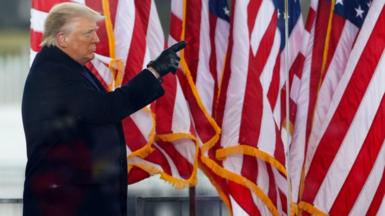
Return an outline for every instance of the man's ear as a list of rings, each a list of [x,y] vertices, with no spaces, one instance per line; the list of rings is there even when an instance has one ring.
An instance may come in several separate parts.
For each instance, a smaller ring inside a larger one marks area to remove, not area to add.
[[[60,47],[65,48],[67,47],[67,39],[65,35],[63,34],[65,33],[59,32],[56,36],[57,45]]]

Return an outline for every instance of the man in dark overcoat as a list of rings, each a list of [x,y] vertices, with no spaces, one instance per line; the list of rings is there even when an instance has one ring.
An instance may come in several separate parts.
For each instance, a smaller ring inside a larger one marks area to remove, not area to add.
[[[170,71],[175,73],[180,59],[175,53],[186,46],[184,42],[180,42],[164,51],[142,71],[125,85],[111,92],[107,92],[84,65],[95,57],[96,44],[100,41],[97,35],[98,22],[103,19],[101,15],[86,6],[74,3],[61,3],[51,9],[45,22],[42,49],[35,57],[25,84],[22,105],[22,115],[27,147],[27,155],[28,159],[24,186],[23,215],[87,215],[91,216],[104,215],[111,216],[126,215],[127,181],[127,168],[126,149],[121,126],[121,120],[152,102],[164,94],[160,79]]]

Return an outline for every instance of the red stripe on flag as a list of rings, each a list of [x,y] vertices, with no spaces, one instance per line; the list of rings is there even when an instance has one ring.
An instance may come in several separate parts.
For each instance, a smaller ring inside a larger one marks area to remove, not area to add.
[[[287,212],[287,194],[283,193],[281,192],[283,191],[278,190],[279,192],[279,196],[281,200],[282,207],[282,211],[285,212]]]
[[[170,175],[172,175],[171,168],[168,161],[161,151],[159,149],[157,146],[152,146],[154,147],[154,151],[148,155],[145,159],[147,161],[151,162],[160,166],[161,166],[164,172]]]
[[[126,143],[127,143],[131,151],[135,151],[138,150],[144,146],[147,142],[147,141],[143,136],[141,132],[134,121],[129,117],[125,117],[127,118],[123,119],[122,124],[124,125],[123,130],[124,135]]]
[[[261,214],[259,210],[253,201],[254,200],[251,193],[252,193],[249,189],[245,187],[233,182],[229,180],[228,182],[228,186],[230,190],[232,196],[242,208],[245,211],[250,215],[257,216],[261,216]]]
[[[296,118],[297,110],[297,105],[295,101],[291,98],[289,98],[290,115],[289,118],[290,122],[294,123]]]
[[[385,45],[385,41],[380,39],[385,38],[385,29],[381,27],[385,21],[385,16],[380,16],[376,24],[357,65],[354,71],[350,81],[347,87],[325,133],[320,142],[311,164],[310,168],[305,180],[304,200],[310,203],[312,203],[325,176],[338,150],[353,119],[368,86],[378,62],[377,60],[381,57]],[[370,55],[370,59],[366,58]]]
[[[377,188],[377,190],[374,196],[367,213],[365,214],[368,215],[379,215],[378,212],[379,209],[385,197],[384,198],[385,192],[385,172],[384,170],[380,183]]]
[[[171,142],[167,142],[157,141],[158,144],[160,148],[162,148],[165,152],[171,159],[176,166],[175,166],[178,170],[179,173],[182,178],[187,179],[191,177],[193,169],[192,164],[182,155],[175,149],[174,145],[177,145],[177,143],[175,144]],[[173,173],[169,173],[167,174],[173,175]]]
[[[100,41],[97,45],[97,48],[96,53],[97,53],[104,56],[110,56],[109,47],[108,36],[105,23],[104,21],[99,21],[98,24],[99,28],[97,32]],[[87,6],[98,12],[102,14],[104,14],[103,12],[102,1],[86,0],[85,2]],[[112,15],[110,16],[115,16],[115,12],[110,14]]]
[[[234,41],[233,32],[232,34],[234,27],[234,19],[236,11],[235,10],[235,2],[234,2],[231,7],[231,12],[232,10],[233,14],[230,18],[230,28],[229,32],[230,32],[228,41],[229,41],[227,50],[227,54],[225,60],[225,65],[222,79],[220,85],[220,90],[218,98],[216,111],[214,114],[214,118],[219,126],[221,127],[222,125],[225,106],[227,98],[227,93],[230,79],[231,75],[231,67],[232,51],[234,47]]]
[[[286,116],[286,86],[284,85],[281,90],[280,100],[281,100],[280,108],[281,114],[281,121],[279,127],[281,128],[286,127],[286,122],[285,124]]]
[[[276,185],[274,176],[272,171],[272,167],[268,164],[266,164],[266,168],[268,175],[269,185],[268,196],[274,205],[275,206],[277,206],[277,185]]]
[[[156,103],[156,119],[157,125],[156,129],[158,134],[172,133],[172,128],[174,109],[176,97],[177,89],[177,81],[175,76],[165,76],[163,79],[163,87],[165,91],[165,95],[158,99]]]
[[[364,186],[366,181],[377,158],[385,138],[385,134],[383,131],[383,125],[385,121],[385,97],[383,97],[380,106],[374,119],[368,134],[355,161],[355,162],[348,175],[343,186],[340,191],[330,211],[330,215],[348,215],[361,191]]]
[[[229,195],[229,188],[227,184],[227,180],[221,177],[216,174],[201,161],[199,161],[199,167],[206,175],[218,192],[220,197],[225,204],[229,211],[230,212],[232,211],[231,202],[230,204]],[[202,155],[199,155],[199,159],[201,156]]]
[[[186,19],[185,36],[185,41],[187,42],[188,46],[184,49],[184,53],[186,61],[191,73],[191,75],[195,84],[197,73],[197,68],[199,60],[200,40],[200,30],[202,5],[202,1],[192,0],[186,0],[186,4],[189,5],[186,9],[186,16],[189,19]]]
[[[258,142],[261,124],[261,120],[263,112],[263,101],[262,96],[263,90],[259,78],[260,71],[258,65],[262,65],[263,68],[263,62],[255,61],[252,55],[250,49],[250,54],[248,72],[246,87],[246,90],[244,98],[243,105],[240,130],[239,143],[249,145],[256,147]],[[258,52],[258,54],[267,54],[269,53]],[[257,55],[261,57],[263,56]],[[260,44],[263,45],[263,43]]]
[[[216,30],[218,18],[209,11],[209,28],[210,46],[211,51],[209,59],[209,63],[210,73],[213,78],[214,82],[213,96],[212,101],[211,113],[215,113],[216,102],[218,94],[219,86],[218,86],[220,81],[218,80],[217,71],[217,65],[218,63],[216,57],[217,52],[215,44],[215,40]]]
[[[89,63],[86,64],[86,66],[91,72],[98,80],[105,90],[108,90],[108,84],[106,82],[97,70],[93,64],[89,62]]]
[[[145,171],[135,166],[131,168],[128,173],[128,179],[127,183],[129,184],[133,184],[149,177],[151,176]]]
[[[171,13],[170,16],[170,26],[171,26],[170,30],[170,34],[174,39],[178,41],[181,40],[182,31],[182,27],[183,23],[175,14]]]
[[[281,134],[279,131],[277,126],[275,126],[276,134],[275,132],[276,138],[275,149],[274,156],[280,163],[284,165],[286,160],[285,158],[284,145],[282,141]],[[284,174],[280,172],[282,175]],[[286,176],[283,177],[286,178]]]
[[[332,28],[329,42],[328,43],[328,51],[325,70],[322,75],[321,80],[321,84],[326,74],[326,70],[327,71],[334,56],[334,54],[338,45],[344,43],[344,41],[340,41],[342,32],[345,27],[346,20],[342,17],[336,14],[333,18],[333,23],[331,28]]]
[[[278,95],[279,91],[280,79],[280,55],[278,55],[276,59],[276,63],[273,70],[273,74],[271,82],[269,86],[269,91],[268,89],[267,97],[268,99],[272,110],[274,110],[276,105]]]
[[[323,52],[325,47],[325,42],[329,18],[331,7],[331,2],[327,1],[319,1],[319,6],[317,15],[317,19],[315,29],[313,48],[312,61],[310,76],[310,86],[308,116],[306,130],[306,139],[307,141],[312,127],[313,119],[313,115],[315,104],[317,98],[322,65]]]
[[[252,32],[255,24],[257,14],[258,14],[260,6],[261,6],[262,2],[261,0],[251,0],[248,5],[247,8],[247,12],[248,16],[247,20],[249,32]]]
[[[252,56],[252,52],[250,48],[250,52],[248,72],[246,87],[246,90],[243,103],[242,117],[242,121],[240,131],[240,137],[239,143],[244,144],[251,145],[256,147],[259,137],[262,116],[263,110],[263,90],[259,78],[262,71],[268,58],[271,53],[270,51],[273,45],[277,22],[277,16],[273,15],[272,19],[260,43],[256,56]]]
[[[311,32],[311,27],[312,29],[315,19],[316,15],[316,11],[312,8],[310,7],[308,14],[307,20],[306,23],[305,29],[307,32]]]
[[[190,109],[191,114],[193,118],[195,124],[196,130],[203,143],[207,142],[208,141],[217,133],[211,124],[207,123],[207,119],[200,107],[188,83],[187,79],[184,74],[183,71],[178,70],[177,75],[182,88],[186,99],[188,102]],[[206,122],[205,124],[201,124],[202,122]]]
[[[68,0],[48,0],[50,1],[44,0],[33,0],[32,3],[32,8],[45,12],[49,12],[51,8],[55,5],[59,3],[67,2],[71,2]]]
[[[135,0],[135,19],[132,37],[129,51],[126,63],[125,73],[123,79],[123,83],[125,83],[138,73],[142,69],[146,48],[146,36],[148,27],[150,10],[151,6],[151,0]]]
[[[40,51],[41,49],[40,43],[42,42],[43,34],[42,32],[38,32],[31,29],[30,32],[30,42],[32,50],[36,52]]]
[[[293,74],[296,75],[300,80],[302,77],[303,70],[305,59],[304,55],[300,53],[296,58],[292,65],[290,69],[290,74]]]

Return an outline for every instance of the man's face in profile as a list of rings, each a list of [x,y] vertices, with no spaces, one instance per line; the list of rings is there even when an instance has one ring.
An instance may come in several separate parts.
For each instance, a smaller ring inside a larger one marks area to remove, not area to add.
[[[71,23],[68,24],[68,31],[63,35],[65,47],[62,47],[70,57],[81,64],[85,64],[94,58],[97,43],[100,41],[97,34],[98,27],[96,22],[89,18],[83,17],[78,17],[71,20]]]

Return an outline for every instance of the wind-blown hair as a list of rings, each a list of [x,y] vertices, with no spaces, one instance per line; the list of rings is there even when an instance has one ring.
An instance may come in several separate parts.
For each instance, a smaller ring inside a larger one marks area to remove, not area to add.
[[[88,18],[97,22],[105,18],[101,14],[86,6],[81,4],[75,3],[66,2],[62,3],[56,5],[52,7],[46,19],[44,26],[43,38],[40,46],[56,46],[56,42],[55,37],[59,32],[63,32],[70,31],[70,25],[72,20],[76,18],[83,17]]]

